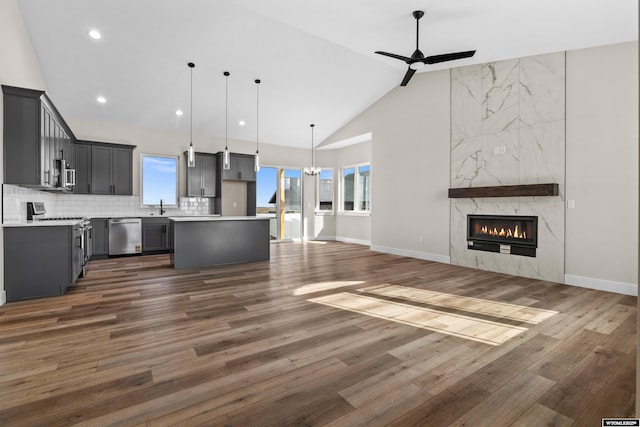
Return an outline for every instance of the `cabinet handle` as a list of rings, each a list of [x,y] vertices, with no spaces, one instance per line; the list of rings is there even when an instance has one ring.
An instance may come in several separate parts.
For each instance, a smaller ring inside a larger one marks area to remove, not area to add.
[[[91,184],[89,183],[87,184],[88,190],[88,194],[91,194]]]

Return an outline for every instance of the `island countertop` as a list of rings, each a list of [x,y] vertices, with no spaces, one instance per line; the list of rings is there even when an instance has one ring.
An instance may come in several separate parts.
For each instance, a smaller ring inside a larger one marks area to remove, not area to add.
[[[218,221],[240,221],[263,220],[268,220],[270,217],[246,216],[177,216],[175,217],[168,217],[169,220],[177,222],[195,222]]]

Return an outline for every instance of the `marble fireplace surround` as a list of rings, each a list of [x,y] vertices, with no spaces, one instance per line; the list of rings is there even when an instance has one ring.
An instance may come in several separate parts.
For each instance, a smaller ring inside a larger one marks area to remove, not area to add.
[[[556,183],[558,192],[545,196],[479,197],[474,194],[451,199],[450,257],[452,264],[509,274],[558,282],[564,282],[564,239],[565,209],[564,198],[565,154],[565,54],[562,52],[451,69],[451,146],[450,191],[466,188],[478,190],[482,187],[503,188],[511,186]],[[538,250],[535,258],[505,254],[467,250],[466,229],[467,214],[538,216]]]

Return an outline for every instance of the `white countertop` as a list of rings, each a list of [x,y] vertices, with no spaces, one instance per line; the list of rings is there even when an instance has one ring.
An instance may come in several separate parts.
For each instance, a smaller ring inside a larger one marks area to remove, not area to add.
[[[229,221],[262,220],[268,220],[270,217],[244,216],[179,216],[177,217],[169,217],[170,220],[176,222],[194,222],[217,221]]]
[[[41,221],[35,220],[37,221],[30,221],[10,223],[4,223],[3,227],[35,227],[58,226],[73,226],[82,222],[82,220],[61,220]]]
[[[144,214],[142,215],[97,215],[89,216],[89,219],[100,219],[123,218],[175,218],[182,217],[182,215],[171,215],[163,214],[165,215],[153,214]],[[193,218],[202,217],[219,217],[219,214],[205,214],[201,215],[184,215],[184,217],[195,217]]]

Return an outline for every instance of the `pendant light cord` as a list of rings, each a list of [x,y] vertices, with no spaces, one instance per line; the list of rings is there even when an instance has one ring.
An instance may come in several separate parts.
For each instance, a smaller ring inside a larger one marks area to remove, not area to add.
[[[256,86],[256,153],[260,152],[259,151],[259,85],[261,81],[258,79],[255,80]]]
[[[314,141],[314,124],[311,124],[312,137],[311,140],[311,146],[312,164],[312,168],[315,170],[314,150],[313,139]]]
[[[193,68],[192,63],[189,64],[190,70],[190,77],[191,75],[190,82],[190,142],[192,145],[192,137],[193,131],[192,133],[193,121],[193,116],[192,112],[193,108]]]
[[[226,87],[225,91],[226,93],[225,102],[225,150],[228,150],[228,76],[231,74],[228,72],[224,72],[226,83]]]

